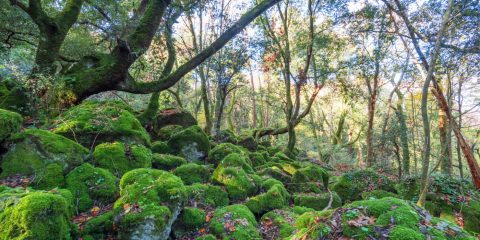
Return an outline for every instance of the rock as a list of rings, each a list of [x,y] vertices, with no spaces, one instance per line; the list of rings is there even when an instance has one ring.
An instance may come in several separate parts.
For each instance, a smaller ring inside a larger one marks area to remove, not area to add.
[[[172,109],[162,109],[158,114],[155,120],[154,121],[154,132],[156,132],[156,130],[160,129],[166,126],[174,125],[178,125],[182,127],[182,128],[186,128],[198,124],[196,119],[194,118],[192,114],[184,110],[171,108]]]
[[[226,206],[229,202],[228,194],[223,190],[220,187],[207,184],[196,183],[186,187],[188,198],[188,202],[189,206],[194,206],[204,208],[213,208]]]
[[[213,140],[214,142],[219,143],[228,143],[237,144],[238,140],[237,136],[232,131],[228,130],[221,130],[216,134],[214,135]]]
[[[311,164],[311,165],[298,169],[294,173],[292,177],[292,183],[290,186],[290,190],[293,192],[306,192],[321,193],[328,188],[328,181],[329,177],[328,172],[324,169],[316,165]]]
[[[32,111],[32,106],[30,105],[31,101],[30,96],[26,93],[30,92],[23,87],[23,86],[18,83],[14,83],[13,81],[2,80],[0,82],[0,108],[20,113],[24,115],[29,115]]]
[[[85,223],[81,232],[83,239],[105,239],[109,236],[114,236],[114,215],[113,211],[109,211],[97,216],[92,218]]]
[[[203,160],[207,155],[210,148],[210,143],[208,137],[202,130],[199,126],[195,125],[190,127],[176,133],[172,136],[168,142],[168,145],[172,154],[182,156],[190,162],[194,161]]]
[[[19,131],[23,121],[23,119],[21,115],[15,112],[7,111],[9,110],[0,109],[0,143],[4,141],[6,139],[11,135],[18,132]]]
[[[73,239],[70,233],[71,227],[70,221],[71,215],[69,207],[71,203],[69,197],[62,195],[70,192],[61,192],[27,191],[23,189],[4,189],[0,194],[0,239],[60,239],[62,240]]]
[[[157,140],[163,141],[167,141],[176,133],[184,129],[185,128],[179,125],[167,125],[169,126],[165,126],[155,131],[153,136],[152,137]]]
[[[284,186],[280,181],[273,179],[268,179],[263,182],[262,187],[266,192],[250,198],[248,198],[245,204],[252,212],[257,214],[266,212],[275,209],[279,209],[285,207],[287,207],[289,203],[290,195],[287,191]]]
[[[165,142],[159,141],[157,141],[152,143],[151,151],[154,153],[162,154],[166,154],[169,153],[169,149],[167,143]]]
[[[89,148],[92,146],[107,142],[120,141],[128,143],[134,143],[148,145],[150,144],[150,137],[139,121],[134,115],[132,109],[121,102],[115,101],[108,101],[104,102],[89,100],[83,102],[79,105],[73,107],[56,118],[52,127],[52,131],[76,141]]]
[[[372,190],[374,191],[364,192],[361,195],[363,200],[376,199],[380,199],[386,197],[393,197],[397,198],[400,197],[396,194],[382,190]]]
[[[183,165],[176,168],[173,172],[176,176],[180,177],[184,183],[184,184],[189,185],[196,183],[204,183],[208,182],[209,179],[211,174],[211,170],[207,167],[205,165],[201,165],[193,163],[189,163],[184,165]]]
[[[212,164],[217,165],[228,155],[232,153],[243,154],[248,154],[248,150],[240,146],[235,145],[231,143],[220,143],[210,150],[208,154],[208,162]]]
[[[249,150],[250,151],[256,151],[258,146],[258,145],[255,139],[251,136],[242,136],[244,137],[239,137],[238,141],[238,145],[239,145]]]
[[[293,211],[294,210],[287,208],[282,209],[276,209],[268,212],[263,215],[260,220],[261,232],[263,236],[263,239],[286,239],[294,233],[296,229],[295,226],[295,221],[298,217],[298,214]]]
[[[153,154],[152,161],[152,167],[156,169],[159,169],[169,171],[174,169],[188,162],[185,159],[185,158],[173,155],[167,154]]]
[[[330,232],[331,232],[331,228],[327,224],[320,220],[331,218],[333,210],[328,210],[326,211],[314,211],[306,212],[302,214],[297,218],[295,223],[296,232],[287,239],[304,239],[308,240],[323,239],[336,239],[327,237]]]
[[[252,165],[253,167],[260,166],[264,164],[268,161],[268,156],[266,159],[265,155],[259,152],[251,152],[253,153],[249,153],[249,158],[251,159]]]
[[[126,143],[120,142],[114,142],[112,143],[102,143],[96,147],[93,153],[94,158],[92,162],[95,166],[103,168],[108,170],[114,174],[115,176],[120,177],[126,172],[138,168],[150,168],[152,165],[152,154],[150,150],[144,146],[135,144],[131,145]]]
[[[190,207],[185,207],[182,212],[181,215],[182,216],[181,221],[182,225],[187,229],[191,229],[193,230],[197,228],[202,227],[206,222],[206,212],[203,210],[198,208]]]
[[[35,176],[32,184],[34,187],[42,189],[49,189],[57,187],[62,187],[64,183],[64,176],[72,169],[82,164],[88,153],[88,150],[80,145],[62,136],[44,130],[34,129],[29,129],[21,133],[15,134],[10,138],[10,145],[7,152],[3,157],[1,164],[1,171],[0,178],[4,178],[16,175],[29,176]]]
[[[330,207],[333,209],[337,208],[341,206],[341,199],[338,195],[338,194],[332,191],[331,194],[327,192],[325,193],[299,193],[294,195],[294,202],[296,206],[301,206],[311,208],[320,211],[324,209],[328,206],[331,196],[332,198],[332,202]]]
[[[181,179],[168,172],[154,169],[136,169],[125,173],[120,182],[120,198],[115,202],[114,207],[115,219],[119,234],[120,239],[167,239],[170,233],[172,224],[177,218],[187,198],[187,193]]]
[[[98,168],[93,167],[90,163],[84,163],[70,172],[66,177],[66,187],[73,194],[74,202],[74,206],[77,212],[83,212],[93,207],[95,202],[98,205],[105,205],[112,202],[116,199],[118,192],[116,184],[117,178],[106,169]]]
[[[252,213],[246,206],[240,204],[236,204],[217,209],[214,213],[209,226],[213,234],[217,235],[223,239],[260,239],[260,234],[256,227],[257,223],[255,217]]]
[[[366,169],[368,170],[357,170],[349,172],[341,176],[337,183],[333,186],[332,190],[338,193],[341,198],[344,202],[352,201],[361,199],[361,195],[363,191],[382,190],[391,192],[395,192],[394,186],[391,180],[384,176],[378,174],[372,170]]]

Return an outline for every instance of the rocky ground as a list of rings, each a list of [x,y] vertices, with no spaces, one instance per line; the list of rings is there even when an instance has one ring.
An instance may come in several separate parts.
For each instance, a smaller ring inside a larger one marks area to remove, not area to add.
[[[406,239],[475,239],[480,230],[480,206],[479,195],[467,181],[440,175],[433,176],[425,210],[413,204],[419,191],[418,178],[414,176],[399,180],[372,169],[342,171],[310,160],[299,150],[294,158],[286,156],[281,147],[246,136],[236,136],[227,130],[212,138],[206,135],[189,114],[178,110],[165,110],[150,126],[142,126],[131,108],[119,102],[86,101],[64,113],[40,129],[26,128],[21,115],[5,110],[0,110],[0,239],[237,239]]]

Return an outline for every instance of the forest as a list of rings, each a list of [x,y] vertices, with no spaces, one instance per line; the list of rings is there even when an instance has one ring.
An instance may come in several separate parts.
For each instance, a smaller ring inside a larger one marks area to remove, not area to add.
[[[249,240],[254,239],[327,240],[478,240],[480,234],[480,0],[0,0],[0,239],[31,240],[176,240]]]

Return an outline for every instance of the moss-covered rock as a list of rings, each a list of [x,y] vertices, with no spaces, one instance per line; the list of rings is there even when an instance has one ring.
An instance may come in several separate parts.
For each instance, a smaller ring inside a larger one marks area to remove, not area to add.
[[[230,153],[232,154],[227,155],[220,163],[217,168],[222,167],[224,168],[229,167],[237,167],[242,168],[245,172],[251,174],[255,172],[251,166],[251,163],[250,159],[246,156],[241,154],[234,153]]]
[[[198,160],[203,160],[207,155],[210,148],[210,143],[208,137],[198,125],[194,125],[176,133],[172,135],[168,142],[171,153],[182,156],[190,162]]]
[[[361,195],[363,200],[374,199],[380,199],[386,197],[390,197],[399,198],[399,196],[397,194],[390,192],[382,190],[372,190],[374,191],[364,192]]]
[[[260,220],[261,225],[266,226],[262,230],[262,235],[267,239],[285,239],[293,234],[296,230],[295,225],[295,221],[298,217],[298,214],[293,211],[294,210],[287,208],[282,209],[276,209],[268,212],[263,215]]]
[[[238,140],[238,139],[234,132],[233,132],[229,130],[221,130],[213,136],[213,141],[215,141],[217,143],[228,143],[237,144]]]
[[[27,94],[29,91],[19,83],[13,81],[9,81],[4,79],[0,79],[0,108],[20,113],[24,115],[29,115],[32,111],[31,100],[29,95]]]
[[[236,204],[217,209],[214,213],[209,225],[212,233],[224,239],[260,239],[260,234],[256,227],[257,223],[255,217],[252,213],[245,205]]]
[[[182,212],[181,214],[182,218],[181,219],[183,226],[187,228],[188,229],[195,229],[203,226],[206,222],[206,213],[204,210],[197,208],[189,207],[185,207]]]
[[[192,114],[184,110],[180,109],[176,109],[170,108],[172,109],[164,109],[160,110],[158,114],[155,118],[153,122],[153,137],[158,138],[164,140],[168,140],[172,134],[165,135],[161,130],[173,126],[179,126],[182,128],[186,128],[198,124],[196,119],[194,118]]]
[[[263,182],[262,187],[265,191],[265,192],[253,197],[247,199],[245,204],[252,212],[257,214],[266,212],[275,209],[280,209],[284,207],[288,206],[290,195],[281,182],[277,180],[273,179],[268,179]]]
[[[19,131],[22,124],[23,119],[21,115],[15,112],[10,111],[2,109],[0,109],[0,143],[7,139],[10,135]]]
[[[165,239],[170,235],[171,226],[179,214],[187,198],[187,191],[180,178],[179,178],[168,172],[154,169],[135,169],[124,174],[120,182],[120,198],[115,202],[114,207],[115,219],[119,219],[116,225],[118,228],[120,239]]]
[[[76,143],[62,136],[47,131],[35,129],[30,129],[21,133],[15,134],[9,140],[10,144],[8,152],[4,155],[0,165],[1,171],[0,178],[4,178],[15,175],[34,176],[33,186],[38,188],[45,189],[58,187],[62,187],[64,183],[64,175],[74,168],[82,164],[88,153],[88,150]]]
[[[262,165],[266,163],[268,158],[265,157],[265,155],[259,152],[251,152],[250,154],[249,152],[249,157],[252,163],[253,168],[254,167]]]
[[[292,181],[292,176],[287,170],[283,168],[282,164],[274,163],[269,163],[271,164],[267,164],[257,167],[257,173],[261,176],[277,179],[286,185],[290,185]]]
[[[150,141],[149,135],[135,116],[132,109],[121,102],[113,101],[109,101],[103,102],[90,100],[83,102],[57,117],[52,127],[52,131],[59,134],[75,140],[88,147],[106,142],[121,141],[129,143],[135,143],[149,145]]]
[[[86,222],[85,223],[81,231],[81,236],[85,239],[107,239],[116,235],[114,229],[114,215],[113,211],[109,211],[98,216],[94,217]]]
[[[254,178],[248,174],[241,166],[245,166],[244,162],[240,162],[237,166],[228,166],[228,164],[238,164],[234,161],[226,161],[227,166],[225,168],[222,161],[213,173],[212,178],[212,182],[223,185],[226,189],[231,200],[242,200],[253,194],[257,191],[257,186]]]
[[[71,227],[70,221],[71,215],[69,205],[71,202],[60,193],[36,191],[26,191],[22,189],[13,189],[0,192],[0,239],[73,239],[70,233]]]
[[[220,187],[207,184],[202,184],[196,183],[186,187],[188,198],[188,206],[195,206],[203,208],[210,208],[223,207],[229,203],[228,193],[223,190]]]
[[[314,209],[318,211],[325,209],[329,204],[331,200],[331,202],[330,207],[334,209],[341,206],[341,199],[338,195],[338,194],[332,191],[331,192],[330,194],[329,192],[323,193],[299,193],[294,195],[294,201],[295,205],[300,206],[302,206]]]
[[[183,165],[176,168],[173,172],[176,176],[180,177],[185,184],[190,185],[196,183],[206,183],[209,179],[211,174],[211,170],[206,166],[193,163],[189,163],[184,165]]]
[[[309,192],[320,193],[327,189],[329,176],[327,171],[319,166],[314,165],[310,165],[296,170],[292,177],[292,183],[290,186],[290,190],[293,192]]]
[[[208,154],[208,162],[217,165],[228,155],[232,153],[243,154],[247,154],[248,150],[240,146],[235,145],[231,143],[220,143],[210,150]]]
[[[179,125],[168,125],[158,129],[154,130],[153,135],[152,137],[157,140],[163,141],[167,141],[176,133],[183,130],[185,128]]]
[[[70,190],[73,195],[75,208],[78,212],[82,212],[92,207],[94,203],[102,205],[112,202],[116,199],[118,191],[116,185],[116,179],[114,175],[107,170],[100,168],[94,168],[91,164],[85,163],[70,172],[66,177],[67,189]]]
[[[338,182],[333,186],[332,190],[338,193],[344,202],[352,201],[361,199],[361,195],[363,191],[382,190],[391,192],[395,192],[395,190],[393,182],[385,176],[377,174],[375,171],[367,169],[368,170],[358,170],[349,172],[345,174],[340,177]]]
[[[162,154],[166,154],[169,153],[169,149],[167,143],[162,141],[156,141],[152,143],[151,151],[154,153]]]
[[[152,166],[152,155],[151,150],[142,145],[131,145],[126,143],[120,142],[114,142],[112,143],[103,143],[97,146],[94,151],[93,154],[94,157],[93,162],[94,165],[108,170],[114,174],[115,176],[120,177],[126,172],[133,169],[140,168],[148,168]]]
[[[301,215],[296,219],[295,226],[296,230],[295,233],[288,238],[292,240],[299,239],[306,239],[310,240],[321,239],[335,239],[326,237],[331,233],[332,229],[325,223],[321,220],[330,218],[333,212],[330,210],[326,211],[316,211],[306,212]]]
[[[152,167],[156,169],[159,169],[169,171],[174,169],[188,162],[185,159],[185,158],[173,155],[167,154],[153,154],[152,161]]]

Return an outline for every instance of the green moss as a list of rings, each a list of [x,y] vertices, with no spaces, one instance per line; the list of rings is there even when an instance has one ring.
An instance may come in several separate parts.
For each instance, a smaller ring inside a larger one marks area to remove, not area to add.
[[[464,215],[465,224],[464,226],[466,230],[477,234],[480,234],[480,201],[471,201],[462,211]]]
[[[265,157],[262,153],[256,152],[251,152],[253,153],[249,153],[249,158],[251,159],[252,165],[253,166],[259,166],[265,164],[267,161]]]
[[[261,239],[260,234],[256,227],[257,223],[255,217],[252,213],[245,205],[236,204],[220,208],[215,210],[209,226],[213,234],[220,236],[223,239]],[[225,225],[232,226],[225,229]]]
[[[401,226],[397,226],[391,230],[390,235],[389,234],[390,239],[394,239],[411,240],[423,240],[425,239],[424,235],[419,232],[409,228]]]
[[[295,194],[294,197],[294,201],[295,205],[302,206],[310,208],[317,210],[317,211],[322,210],[326,207],[327,207],[330,201],[330,193],[326,192],[328,193],[319,193],[321,194],[313,193],[305,193]],[[336,193],[332,191],[332,201],[331,206],[332,208],[336,208],[341,206],[341,201],[340,197]]]
[[[248,198],[245,204],[253,213],[263,213],[275,209],[279,209],[288,206],[290,195],[285,188],[282,183],[277,180],[271,179],[265,181],[264,187],[266,190],[266,192],[250,198]]]
[[[403,207],[410,208],[410,205],[405,201],[400,199],[388,197],[386,198],[369,200],[357,201],[346,206],[349,207],[361,207],[366,208],[367,213],[376,217],[378,217],[382,214],[392,210],[392,208],[396,208]]]
[[[108,170],[118,177],[120,177],[126,172],[133,169],[140,168],[147,168],[151,167],[152,155],[151,151],[143,145],[131,145],[121,142],[115,142],[111,143],[102,143],[96,147],[93,154],[94,158],[93,163],[94,165]]]
[[[24,115],[28,115],[32,113],[32,111],[31,100],[28,94],[28,90],[24,88],[23,84],[14,81],[10,81],[4,78],[0,80],[0,108],[20,113]]]
[[[200,236],[195,239],[197,240],[217,240],[217,239],[214,235],[210,234],[205,235],[201,236]]]
[[[248,152],[248,150],[240,146],[235,145],[231,143],[220,143],[210,150],[208,154],[208,162],[217,165],[228,155],[232,153],[243,154],[249,153]]]
[[[2,142],[10,136],[10,135],[19,131],[23,121],[23,119],[21,115],[17,113],[2,109],[0,109],[0,142]]]
[[[107,236],[109,236],[113,234],[114,230],[114,215],[113,211],[109,211],[109,212],[104,213],[89,220],[84,224],[82,232],[82,236],[89,236],[93,239],[107,239]]]
[[[379,216],[377,220],[377,224],[383,225],[385,226],[393,222],[397,225],[405,226],[413,229],[417,227],[420,220],[420,218],[415,210],[410,207],[399,207],[391,211],[386,212],[380,215]]]
[[[257,189],[254,179],[245,172],[243,168],[237,167],[224,167],[220,164],[213,173],[212,179],[215,183],[223,185],[226,189],[231,200],[242,200],[255,193]]]
[[[204,165],[201,165],[193,163],[189,163],[178,167],[172,172],[177,176],[180,177],[185,184],[190,185],[196,183],[206,183],[209,179],[209,177],[211,173],[210,169]]]
[[[293,175],[292,179],[292,183],[290,186],[290,190],[293,192],[309,192],[320,193],[324,191],[328,186],[328,179],[329,177],[327,171],[322,168],[315,165],[311,165],[303,168],[297,169]]]
[[[251,162],[249,158],[241,154],[236,153],[232,153],[228,155],[220,162],[219,167],[225,167],[223,168],[230,167],[238,167],[242,168],[245,172],[250,174],[255,172],[251,166]]]
[[[152,163],[152,167],[156,169],[166,170],[167,171],[175,169],[175,168],[187,163],[186,159],[185,158],[173,155],[167,154],[153,154]]]
[[[374,191],[364,192],[361,195],[363,200],[374,199],[380,199],[386,197],[391,197],[398,198],[398,195],[393,193],[382,190],[372,190]]]
[[[346,173],[340,177],[339,181],[333,186],[332,190],[336,191],[342,199],[342,200],[346,202],[353,201],[361,199],[361,195],[363,191],[382,190],[391,192],[395,192],[394,185],[391,180],[384,176],[378,174],[372,170],[366,169],[368,170],[358,170]]]
[[[7,192],[0,193],[0,201],[7,204],[0,204],[0,233],[0,239],[73,239],[70,235],[70,215],[68,206],[68,202],[64,197],[59,194],[42,192],[17,193]]]
[[[154,129],[155,137],[156,139],[160,139],[162,141],[167,141],[176,133],[184,129],[183,128],[183,127],[179,125],[169,125],[160,128],[157,130]]]
[[[267,164],[257,167],[257,173],[262,176],[276,179],[280,181],[286,185],[290,185],[291,181],[292,183],[292,178],[291,174],[290,174],[284,170],[281,164],[274,164],[270,163],[272,164]]]
[[[35,129],[30,129],[21,133],[15,134],[10,138],[12,143],[8,151],[3,157],[1,164],[2,173],[0,174],[0,178],[16,175],[16,174],[28,176],[35,175],[33,186],[44,189],[59,187],[63,186],[64,181],[63,179],[64,175],[77,166],[81,164],[88,153],[88,150],[76,143],[66,138],[47,131]]]
[[[206,157],[210,148],[210,143],[208,137],[199,126],[195,125],[178,132],[172,135],[168,142],[171,153],[185,157],[189,162],[197,160],[201,160]]]
[[[121,141],[129,143],[150,144],[150,138],[148,134],[141,124],[134,115],[132,109],[121,102],[115,101],[109,101],[103,102],[90,100],[83,102],[57,117],[53,126],[53,132],[75,140],[88,147],[104,142]]]
[[[325,224],[325,220],[332,215],[332,210],[326,211],[319,211],[307,212],[301,215],[297,218],[295,226],[297,230],[295,234],[288,239],[301,239],[305,237],[305,239],[317,239],[324,238],[331,232],[331,228]]]
[[[223,190],[220,187],[206,184],[195,183],[189,186],[185,186],[188,194],[188,202],[193,205],[205,208],[209,208],[222,207],[229,203],[228,194]]]
[[[269,236],[272,236],[272,239],[284,239],[288,237],[294,233],[296,229],[295,226],[295,220],[299,215],[290,210],[292,209],[285,208],[287,209],[276,209],[266,213],[262,216],[260,222],[270,224],[268,229],[264,230],[269,232]]]
[[[256,151],[258,145],[256,141],[251,135],[246,135],[248,136],[240,136],[238,140],[238,145],[239,145],[249,150],[250,151]]]
[[[214,141],[218,143],[228,143],[237,144],[238,140],[238,139],[234,132],[233,132],[229,130],[220,130],[213,138]]]
[[[94,203],[101,204],[107,204],[115,200],[118,192],[116,185],[116,179],[114,175],[105,169],[100,168],[96,168],[89,164],[85,163],[71,171],[66,177],[67,187],[73,194],[75,206],[77,212],[83,212],[93,207]]]
[[[120,198],[114,203],[114,212],[116,217],[120,217],[118,228],[120,238],[125,239],[150,237],[148,238],[162,239],[167,237],[169,232],[164,230],[170,227],[173,222],[169,220],[174,219],[185,202],[187,197],[186,189],[181,180],[181,179],[168,172],[154,169],[135,169],[124,174],[120,182]]]
[[[182,222],[184,226],[188,229],[194,229],[198,228],[202,226],[206,223],[206,213],[204,210],[197,208],[189,207],[187,207],[183,209],[182,214]]]
[[[157,141],[152,143],[151,151],[154,153],[162,154],[166,154],[170,151],[169,150],[167,143],[165,143],[167,142]]]

